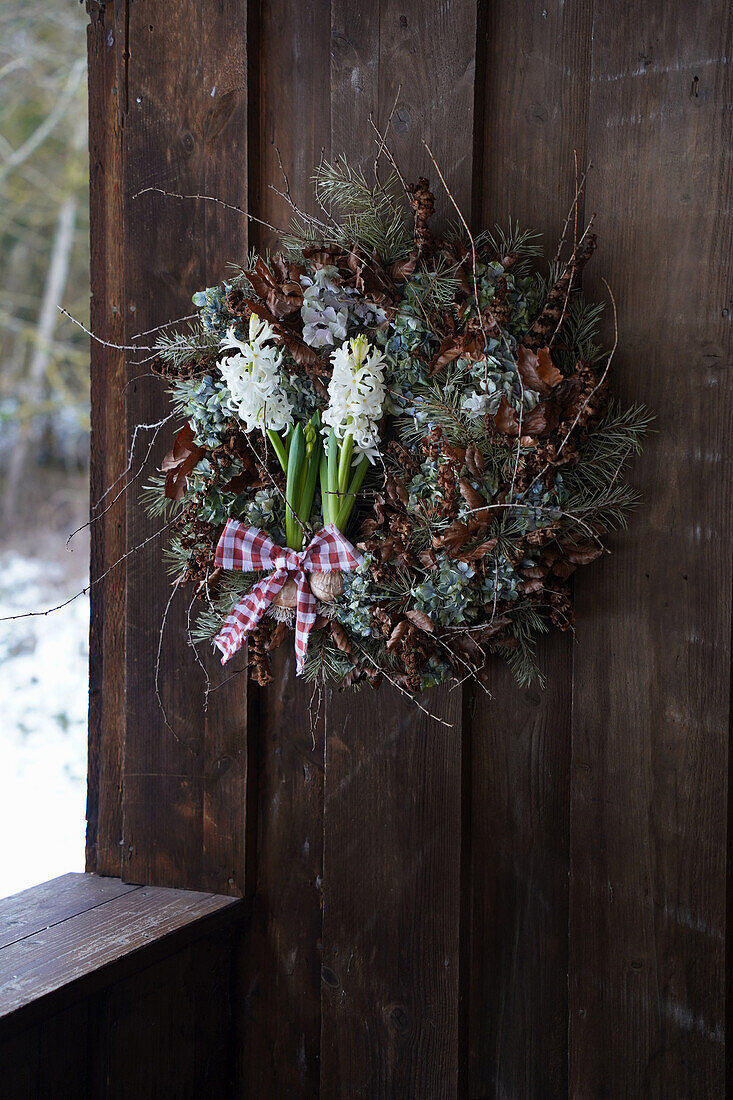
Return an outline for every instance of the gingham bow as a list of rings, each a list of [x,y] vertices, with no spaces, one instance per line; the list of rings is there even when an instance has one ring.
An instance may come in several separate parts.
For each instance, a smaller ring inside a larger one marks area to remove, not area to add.
[[[254,628],[290,576],[296,581],[298,593],[295,624],[295,646],[297,675],[302,672],[306,654],[309,634],[316,619],[316,601],[306,577],[307,572],[351,571],[361,564],[363,558],[332,523],[317,532],[305,550],[299,552],[278,546],[263,531],[229,519],[216,548],[215,564],[225,569],[248,572],[264,570],[269,571],[232,610],[214,641],[223,654],[222,664],[226,663],[242,645],[245,635]]]

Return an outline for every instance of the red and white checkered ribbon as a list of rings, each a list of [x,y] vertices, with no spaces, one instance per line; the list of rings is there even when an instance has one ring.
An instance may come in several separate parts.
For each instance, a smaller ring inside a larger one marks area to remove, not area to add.
[[[299,552],[278,546],[263,531],[229,519],[216,548],[215,564],[223,569],[247,572],[265,570],[269,571],[231,611],[223,627],[214,640],[223,655],[222,664],[226,663],[242,645],[246,634],[254,628],[290,576],[295,580],[298,592],[295,623],[295,646],[297,675],[301,673],[305,659],[309,634],[316,619],[316,599],[311,590],[306,574],[312,572],[351,571],[364,560],[332,523],[317,532],[305,550]]]

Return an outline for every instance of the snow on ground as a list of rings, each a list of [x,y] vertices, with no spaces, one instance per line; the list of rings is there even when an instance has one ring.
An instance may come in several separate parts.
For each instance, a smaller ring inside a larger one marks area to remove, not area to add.
[[[84,870],[88,680],[89,596],[81,596],[66,607],[47,616],[0,623],[0,898],[65,872]],[[53,563],[24,559],[12,551],[0,554],[0,617],[50,607],[78,591],[87,581]]]

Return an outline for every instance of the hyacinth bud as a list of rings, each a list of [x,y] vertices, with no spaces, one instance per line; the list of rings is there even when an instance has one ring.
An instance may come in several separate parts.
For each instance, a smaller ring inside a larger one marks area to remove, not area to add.
[[[317,437],[316,427],[309,420],[304,427],[304,434],[306,447],[305,448],[306,458],[311,456]]]
[[[360,334],[351,340],[353,360],[357,369],[362,366],[369,347],[369,343],[365,334]]]

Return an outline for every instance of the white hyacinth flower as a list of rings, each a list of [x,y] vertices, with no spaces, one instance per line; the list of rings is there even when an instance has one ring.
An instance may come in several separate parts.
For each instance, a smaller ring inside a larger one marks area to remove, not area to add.
[[[354,440],[354,464],[366,455],[370,463],[374,463],[379,454],[377,426],[381,417],[385,395],[383,354],[370,344],[363,334],[347,341],[331,354],[333,372],[328,387],[330,402],[323,415],[325,437],[332,427],[340,442],[349,434]]]
[[[238,340],[232,326],[219,345],[226,354],[219,364],[219,370],[231,394],[229,407],[244,423],[247,434],[258,428],[279,432],[293,424],[292,408],[282,388],[280,369],[282,362],[282,353],[270,343],[276,335],[270,324],[252,313],[249,324],[249,337],[247,341]]]

